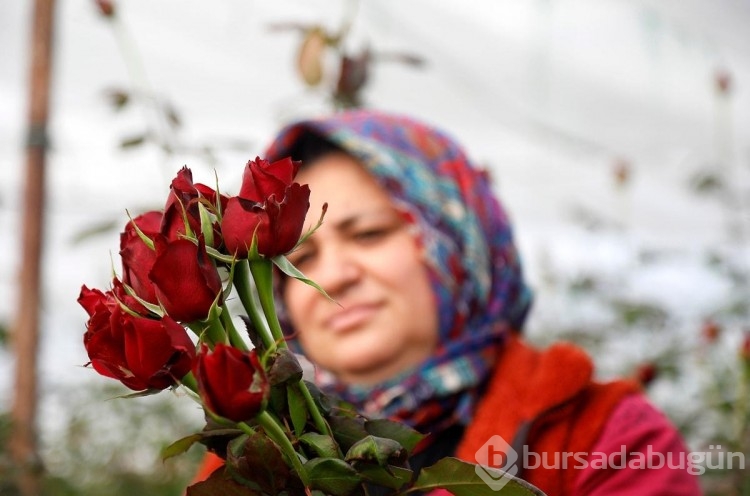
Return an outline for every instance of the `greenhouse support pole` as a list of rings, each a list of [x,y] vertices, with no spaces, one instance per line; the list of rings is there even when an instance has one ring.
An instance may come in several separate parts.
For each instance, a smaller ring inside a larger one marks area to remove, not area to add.
[[[21,214],[22,238],[16,312],[11,329],[15,359],[15,374],[14,395],[11,413],[12,429],[9,448],[17,469],[17,486],[22,496],[35,496],[40,494],[42,467],[38,453],[36,424],[38,392],[37,381],[37,359],[39,336],[39,320],[45,189],[45,162],[48,146],[47,125],[49,109],[54,17],[54,0],[35,0],[33,11],[33,28],[31,41],[28,120],[28,132],[26,140],[25,185]]]

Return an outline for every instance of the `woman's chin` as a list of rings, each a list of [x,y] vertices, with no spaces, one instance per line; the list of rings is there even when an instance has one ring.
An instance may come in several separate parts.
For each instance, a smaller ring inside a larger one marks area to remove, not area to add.
[[[393,375],[394,359],[396,355],[393,350],[379,349],[371,346],[352,349],[345,348],[337,350],[338,357],[333,361],[337,366],[334,372],[342,381],[350,384],[371,385],[385,381]]]

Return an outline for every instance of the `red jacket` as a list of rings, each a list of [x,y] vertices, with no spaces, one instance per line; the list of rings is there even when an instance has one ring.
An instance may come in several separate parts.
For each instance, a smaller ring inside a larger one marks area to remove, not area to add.
[[[519,453],[518,476],[534,484],[550,496],[577,495],[676,495],[685,496],[701,494],[697,479],[687,468],[632,468],[628,460],[636,461],[640,453],[672,453],[675,459],[687,460],[687,451],[676,430],[662,414],[648,404],[636,383],[622,380],[603,384],[592,381],[593,365],[588,355],[576,346],[566,343],[556,344],[543,351],[536,350],[515,336],[505,346],[490,384],[457,450],[458,457],[471,462],[477,461],[477,453],[493,436],[498,435]],[[597,463],[605,454],[615,466],[603,466]],[[620,460],[621,449],[626,453],[626,460]]]

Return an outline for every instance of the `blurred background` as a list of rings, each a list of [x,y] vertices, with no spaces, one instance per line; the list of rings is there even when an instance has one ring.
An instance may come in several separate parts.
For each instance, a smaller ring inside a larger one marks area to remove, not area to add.
[[[198,182],[212,184],[217,173],[223,190],[237,192],[244,162],[260,154],[276,130],[289,120],[356,105],[410,114],[444,129],[464,144],[470,156],[491,170],[497,192],[511,215],[535,301],[526,335],[541,346],[562,338],[572,340],[593,353],[600,377],[631,376],[642,380],[650,397],[682,431],[692,450],[750,453],[750,55],[750,3],[745,0],[564,0],[484,1],[216,0],[209,6],[196,0],[68,0],[55,3],[41,264],[37,363],[36,456],[29,460],[45,495],[179,495],[201,454],[199,449],[161,463],[160,448],[202,426],[201,411],[187,399],[170,393],[139,399],[112,399],[128,392],[82,366],[88,361],[82,343],[86,314],[76,302],[81,285],[104,288],[109,284],[127,214],[162,207],[172,176],[187,164]],[[18,468],[8,450],[17,371],[12,332],[24,306],[19,288],[22,277],[25,174],[34,2],[0,2],[0,392],[0,495],[17,494],[10,481]],[[708,494],[750,494],[748,475],[739,468],[706,470],[701,479]]]

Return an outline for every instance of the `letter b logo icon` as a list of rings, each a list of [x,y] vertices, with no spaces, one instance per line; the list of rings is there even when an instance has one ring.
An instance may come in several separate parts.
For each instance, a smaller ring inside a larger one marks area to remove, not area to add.
[[[475,468],[476,474],[493,490],[497,491],[503,488],[513,477],[518,471],[517,460],[518,462],[518,454],[501,436],[495,435],[490,438],[475,454],[475,459],[478,464]]]

